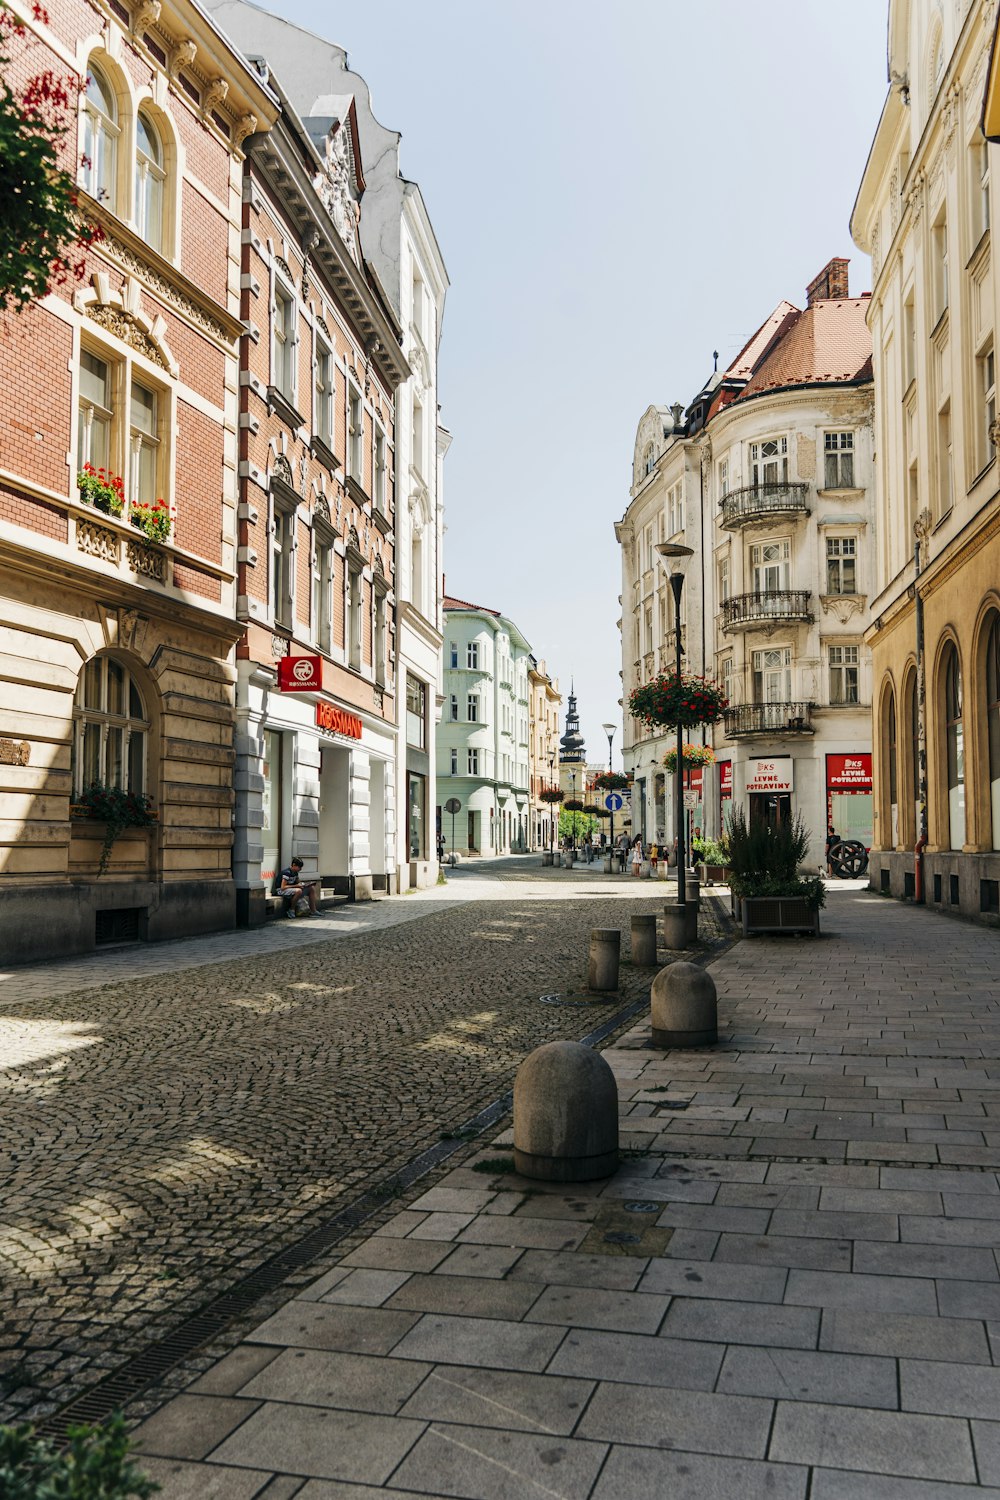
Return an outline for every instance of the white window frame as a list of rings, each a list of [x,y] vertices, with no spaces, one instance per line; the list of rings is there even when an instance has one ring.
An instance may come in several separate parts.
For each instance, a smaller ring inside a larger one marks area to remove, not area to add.
[[[467,750],[467,774],[471,776],[477,776],[480,774],[479,769],[479,748],[470,746]]]
[[[347,442],[346,447],[347,473],[359,486],[363,486],[364,404],[360,389],[349,379],[347,387]]]
[[[750,444],[750,470],[752,487],[757,488],[767,485],[778,485],[787,483],[789,478],[788,461],[788,445],[787,436],[779,435],[774,437],[757,441]]]
[[[334,566],[334,547],[332,541],[327,541],[313,533],[312,601],[312,628],[313,638],[321,652],[329,656],[332,646],[332,618]]]
[[[480,665],[480,647],[479,642],[469,642],[467,645],[467,656],[466,665],[467,669],[478,670]]]
[[[388,508],[388,485],[387,438],[384,429],[375,422],[373,478],[373,501],[377,510],[384,515]]]
[[[332,451],[334,440],[334,417],[336,390],[335,361],[333,351],[328,341],[317,330],[315,337],[312,428],[314,435]],[[325,368],[329,379],[322,377]]]
[[[137,232],[144,241],[161,254],[165,253],[166,229],[166,187],[165,148],[162,131],[146,109],[140,107],[136,115],[133,216]],[[149,155],[139,143],[139,124],[159,151],[159,161]]]
[[[755,650],[752,655],[753,702],[758,705],[791,702],[792,698],[791,686],[793,661],[791,646],[778,645]],[[774,691],[775,685],[779,691]]]
[[[270,581],[272,617],[275,624],[285,629],[291,629],[294,620],[297,529],[295,508],[280,503],[272,497],[272,536]]]
[[[118,92],[102,63],[88,60],[86,72],[96,85],[106,92],[113,112],[107,114],[85,87],[82,97],[81,163],[80,180],[85,190],[113,213],[120,215],[118,173],[118,152],[122,134]]]
[[[82,364],[77,366],[76,378],[77,432],[77,460],[79,469],[88,462],[112,475],[121,474],[126,501],[125,520],[129,502],[163,499],[172,510],[170,490],[170,452],[169,435],[173,429],[174,411],[174,394],[131,357],[90,340],[81,343],[80,354],[103,364],[107,372],[107,394],[111,406],[104,407],[88,399],[82,391]],[[149,432],[133,423],[132,398],[136,387],[152,395],[155,401],[153,430]],[[152,495],[140,490],[141,459],[144,450],[153,450]],[[95,424],[103,428],[107,444],[107,454],[104,462],[95,462],[93,435]]]
[[[856,644],[844,643],[830,643],[827,649],[828,661],[829,699],[831,706],[857,706],[860,702],[860,649]]]
[[[272,386],[293,406],[296,399],[297,335],[297,302],[295,290],[275,270],[274,277],[272,320]]]
[[[824,481],[823,488],[827,490],[854,489],[856,485],[855,452],[854,442],[855,434],[853,430],[834,430],[824,432]]]
[[[790,539],[782,537],[763,538],[759,543],[753,544],[750,549],[750,560],[753,583],[753,592],[762,594],[787,591],[789,587],[790,571]],[[780,555],[776,558],[766,558],[765,554],[768,549],[780,549]],[[779,581],[775,582],[768,581],[768,574],[774,572]]]
[[[850,596],[858,594],[858,571],[859,551],[857,533],[828,533],[826,537],[826,567],[824,583],[827,596]],[[853,586],[845,587],[845,581],[850,581]]]
[[[79,798],[89,781],[85,783],[87,729],[94,731],[97,742],[97,781],[139,794],[147,792],[149,738],[151,723],[142,692],[125,662],[112,655],[100,655],[90,659],[81,670],[74,696],[73,713],[73,795]],[[112,661],[122,674],[122,713],[116,714],[109,709],[109,665]],[[113,735],[120,735],[120,774],[116,779],[109,776],[109,746]],[[87,703],[88,686],[95,674],[98,679],[98,704]],[[140,742],[137,768],[133,765],[132,740],[138,737]],[[132,690],[138,698],[141,714],[133,713]]]

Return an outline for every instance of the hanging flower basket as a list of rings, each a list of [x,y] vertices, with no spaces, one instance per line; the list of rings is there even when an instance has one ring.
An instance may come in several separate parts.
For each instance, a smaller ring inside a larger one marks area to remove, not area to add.
[[[688,727],[717,722],[728,706],[728,700],[718,685],[703,677],[669,672],[660,675],[648,683],[633,690],[629,697],[628,704],[630,714],[651,727]]]
[[[558,786],[547,786],[542,789],[539,794],[539,798],[543,803],[554,804],[561,803],[564,799],[565,794]]]
[[[628,789],[632,783],[632,778],[626,774],[609,771],[599,773],[594,776],[591,785],[594,790],[609,792],[620,792]]]
[[[564,810],[570,812],[580,812],[584,811],[584,804],[579,799],[570,799],[564,802]]]
[[[598,806],[592,809],[593,815],[601,819],[610,819],[613,815],[610,809]]]
[[[592,804],[586,804],[583,808],[584,813],[589,816],[600,817],[605,810],[600,808],[596,805]]]
[[[683,748],[683,765],[685,769],[696,767],[702,767],[713,764],[715,760],[715,754],[713,749],[707,745],[685,744]],[[676,770],[677,760],[676,747],[667,751],[662,758],[662,763],[668,772],[672,773]]]
[[[79,802],[74,804],[71,810],[74,817],[91,819],[105,823],[105,836],[98,868],[98,877],[106,872],[112,848],[119,835],[128,827],[147,827],[158,819],[152,809],[149,796],[94,782],[83,790]]]

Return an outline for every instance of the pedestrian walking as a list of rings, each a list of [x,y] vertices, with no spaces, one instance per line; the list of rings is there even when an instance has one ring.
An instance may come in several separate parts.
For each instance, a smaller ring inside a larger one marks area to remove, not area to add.
[[[632,875],[637,878],[641,873],[642,857],[642,847],[641,838],[637,837],[633,846],[631,856]]]
[[[658,847],[655,843],[650,846],[649,858],[652,874],[655,876],[657,870],[658,860]]]

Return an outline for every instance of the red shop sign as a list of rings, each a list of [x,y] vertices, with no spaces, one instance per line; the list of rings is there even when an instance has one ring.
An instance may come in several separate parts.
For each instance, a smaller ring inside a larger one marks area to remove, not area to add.
[[[827,777],[827,786],[829,790],[843,790],[872,791],[872,754],[863,752],[852,755],[830,754],[826,755]]]
[[[696,791],[701,795],[703,787],[703,780],[704,770],[703,766],[696,766],[690,768],[687,775],[686,784],[688,789]]]
[[[315,718],[316,724],[320,729],[339,734],[358,740],[362,738],[363,727],[361,718],[327,702],[316,703]]]
[[[322,686],[322,658],[318,655],[303,655],[301,656],[286,656],[279,659],[278,666],[278,689],[283,692],[303,692],[320,690]]]
[[[731,798],[733,786],[733,768],[731,760],[719,761],[720,783],[720,794],[722,798]]]

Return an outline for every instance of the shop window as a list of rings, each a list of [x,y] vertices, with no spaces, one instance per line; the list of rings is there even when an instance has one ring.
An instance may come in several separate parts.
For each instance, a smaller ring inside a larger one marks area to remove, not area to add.
[[[827,490],[853,488],[855,483],[854,462],[854,434],[850,431],[827,432],[824,437],[824,486]]]
[[[409,853],[411,859],[421,859],[426,857],[426,838],[425,834],[426,822],[425,810],[426,800],[426,780],[424,776],[413,773],[408,773],[408,809]]]
[[[854,595],[857,591],[857,539],[853,536],[829,536],[826,543],[827,559],[826,591],[828,595]]]
[[[81,673],[74,698],[72,776],[74,795],[79,796],[85,788],[95,782],[139,794],[146,792],[147,782],[146,758],[150,723],[142,695],[128,667],[113,656],[91,658]]]
[[[831,705],[850,705],[859,703],[859,647],[855,645],[831,645],[828,649],[830,699]]]
[[[949,825],[949,848],[960,849],[964,846],[966,834],[965,826],[964,730],[962,681],[958,653],[954,645],[949,643],[946,649],[943,664],[943,700],[946,749]]]
[[[992,831],[991,844],[994,849],[1000,849],[1000,615],[993,614],[987,638],[985,674],[988,756]]]
[[[261,833],[262,855],[261,878],[270,886],[282,865],[281,850],[283,806],[284,762],[284,735],[279,731],[265,730],[263,735],[262,778],[262,822]]]
[[[136,120],[136,151],[134,191],[135,197],[134,213],[137,231],[147,244],[159,251],[163,249],[164,153],[160,137],[148,114],[140,110]]]
[[[406,718],[407,744],[423,750],[426,744],[426,715],[427,689],[425,684],[417,678],[408,675],[406,689]]]
[[[82,184],[86,191],[112,211],[117,213],[117,154],[120,131],[118,106],[114,90],[103,71],[97,64],[90,62],[83,104]]]
[[[751,444],[750,453],[752,487],[757,488],[762,486],[788,483],[787,437],[780,437],[773,439]]]

